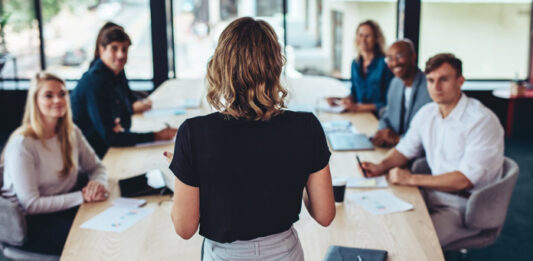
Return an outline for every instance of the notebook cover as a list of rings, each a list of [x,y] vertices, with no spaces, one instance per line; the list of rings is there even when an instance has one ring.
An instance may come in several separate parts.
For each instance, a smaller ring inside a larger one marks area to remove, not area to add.
[[[386,261],[387,257],[387,251],[383,250],[366,249],[337,246],[334,245],[329,247],[328,251],[323,261],[356,261],[360,260],[367,261]],[[359,255],[360,259],[357,259]]]

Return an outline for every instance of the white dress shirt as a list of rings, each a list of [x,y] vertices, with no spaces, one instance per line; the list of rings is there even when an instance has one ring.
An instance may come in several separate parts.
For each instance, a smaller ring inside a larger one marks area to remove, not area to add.
[[[409,107],[410,102],[412,95],[412,87],[410,86],[406,86],[404,90],[404,108],[407,110]]]
[[[427,160],[433,175],[439,175],[450,172],[459,171],[465,175],[474,186],[470,191],[475,191],[497,180],[501,175],[504,158],[504,131],[495,114],[478,101],[463,94],[459,102],[446,118],[442,118],[437,104],[433,102],[422,107],[413,118],[409,129],[405,136],[395,148],[409,159],[418,157],[425,150]]]

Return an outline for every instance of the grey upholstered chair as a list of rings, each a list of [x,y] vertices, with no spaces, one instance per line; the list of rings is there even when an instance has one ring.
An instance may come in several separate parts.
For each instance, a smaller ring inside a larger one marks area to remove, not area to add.
[[[10,259],[17,260],[27,260],[50,261],[60,260],[58,256],[40,254],[22,250],[16,247],[24,244],[26,233],[26,222],[24,214],[19,204],[8,199],[0,197],[0,248],[4,256]],[[3,166],[0,164],[0,189],[3,184]]]
[[[485,247],[493,243],[498,237],[503,227],[511,197],[519,172],[519,167],[513,160],[506,157],[504,160],[503,171],[502,175],[498,181],[473,193],[468,200],[465,215],[465,227],[482,231],[476,235],[454,241],[443,247],[444,251],[451,251]],[[411,169],[413,173],[431,173],[425,158],[415,160]]]

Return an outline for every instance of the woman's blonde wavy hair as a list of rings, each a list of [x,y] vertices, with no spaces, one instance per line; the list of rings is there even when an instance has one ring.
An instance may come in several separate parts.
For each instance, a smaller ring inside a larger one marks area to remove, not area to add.
[[[56,75],[45,71],[36,74],[31,80],[30,86],[28,91],[22,125],[15,130],[11,136],[22,134],[23,136],[41,140],[44,145],[44,128],[42,116],[37,104],[37,97],[40,89],[45,81],[55,81],[60,82],[65,88],[66,86],[65,81]],[[71,112],[69,96],[67,91],[66,96],[67,110],[64,116],[58,119],[56,127],[56,132],[60,145],[63,162],[63,167],[59,174],[60,177],[66,177],[75,166],[73,156],[74,124],[72,120],[72,112]]]
[[[356,29],[355,35],[356,39],[358,34],[359,29],[363,26],[368,26],[372,29],[374,36],[375,42],[374,51],[374,55],[377,56],[383,56],[385,55],[385,51],[386,43],[384,35],[378,23],[372,20],[367,20],[362,22],[358,25]],[[361,55],[361,51],[357,45],[356,43],[355,45],[358,55],[359,59]]]
[[[266,22],[248,17],[244,17],[235,20],[225,28],[220,37],[214,54],[208,63],[207,74],[207,102],[222,113],[238,119],[243,118],[248,120],[265,121],[278,114],[286,107],[285,102],[287,91],[281,84],[280,80],[284,59],[278,39],[272,27]]]

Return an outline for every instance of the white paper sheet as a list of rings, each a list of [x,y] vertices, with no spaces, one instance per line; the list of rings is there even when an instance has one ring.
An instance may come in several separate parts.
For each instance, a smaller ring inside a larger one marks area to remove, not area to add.
[[[385,177],[386,176],[380,176],[376,177],[367,178],[361,177],[349,177],[347,183],[347,187],[356,188],[384,188],[388,187],[388,183]]]
[[[107,209],[89,220],[81,225],[80,227],[86,229],[90,229],[102,231],[113,232],[123,232],[149,214],[153,212],[153,208],[136,208],[120,207],[114,206]]]
[[[163,140],[150,142],[140,143],[136,144],[135,147],[146,147],[155,146],[166,145],[174,143],[175,139],[175,137],[169,140]]]
[[[181,115],[186,114],[186,110],[180,107],[178,107],[174,108],[158,109],[154,109],[144,112],[143,115],[145,117],[155,117],[166,116]]]
[[[387,214],[397,212],[407,211],[408,210],[413,209],[413,205],[410,204],[398,198],[391,193],[387,191],[383,190],[374,190],[372,191],[362,192],[353,194],[349,194],[348,199],[354,202],[366,210],[375,215]]]
[[[324,112],[331,113],[341,113],[345,111],[345,109],[344,107],[340,105],[334,106],[328,105],[330,104],[319,103],[317,110]]]

